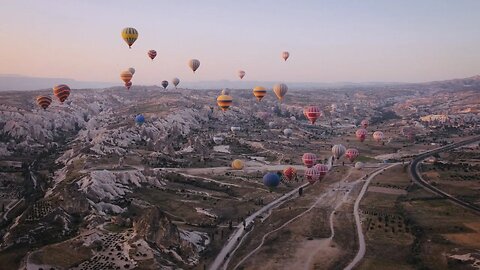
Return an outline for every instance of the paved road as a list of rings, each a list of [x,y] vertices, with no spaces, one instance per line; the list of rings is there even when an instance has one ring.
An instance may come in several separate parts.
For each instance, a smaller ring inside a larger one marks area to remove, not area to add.
[[[363,258],[365,254],[365,250],[366,246],[363,231],[362,225],[360,220],[359,209],[359,205],[366,191],[371,180],[376,176],[383,171],[399,164],[395,163],[377,170],[368,177],[359,194],[355,202],[354,207],[354,215],[357,231],[359,245],[359,249],[354,259],[350,263],[344,270],[350,270],[354,268]]]
[[[431,155],[443,152],[479,141],[480,141],[480,135],[472,138],[459,142],[442,147],[429,151],[417,156],[413,159],[409,169],[411,176],[412,180],[418,184],[425,189],[437,194],[442,197],[455,203],[463,207],[471,210],[480,216],[480,207],[470,203],[457,198],[433,186],[422,178],[418,168],[420,163],[425,159]]]

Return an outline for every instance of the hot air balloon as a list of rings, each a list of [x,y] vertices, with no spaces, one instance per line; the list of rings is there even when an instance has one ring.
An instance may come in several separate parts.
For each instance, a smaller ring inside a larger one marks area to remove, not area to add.
[[[127,71],[122,71],[120,75],[120,77],[124,82],[125,83],[130,82],[132,78],[133,75],[132,74],[130,71],[126,70]]]
[[[253,95],[258,99],[256,100],[261,101],[262,98],[266,95],[267,91],[264,87],[260,86],[255,86],[257,87],[253,88]]]
[[[188,63],[189,67],[191,68],[194,73],[198,69],[200,65],[200,61],[196,59],[190,59]]]
[[[345,157],[351,162],[353,162],[359,155],[359,151],[357,149],[351,148],[346,150]]]
[[[292,116],[291,115],[290,120],[295,121],[296,121],[296,117],[294,116]]]
[[[125,83],[125,87],[126,87],[128,91],[132,85],[132,82],[130,81]]]
[[[264,185],[270,188],[273,188],[278,186],[280,182],[280,178],[278,174],[276,173],[268,173],[263,176],[263,181]]]
[[[164,80],[161,82],[162,87],[165,89],[166,89],[168,85],[168,81]]]
[[[218,106],[223,110],[221,111],[226,111],[231,106],[232,102],[232,97],[228,95],[220,95],[219,97],[218,95],[217,102]]]
[[[337,144],[332,147],[332,153],[335,159],[337,159],[337,160],[345,154],[346,150],[346,148],[341,144]]]
[[[287,129],[289,128],[283,130],[284,135],[288,138],[291,138],[289,137],[293,134],[293,130],[291,129]]]
[[[268,123],[269,128],[274,128],[275,126],[275,122],[272,121]]]
[[[136,29],[134,28],[128,27],[123,29],[121,34],[124,41],[128,44],[129,48],[130,48],[137,39],[138,37],[138,33]]]
[[[355,134],[356,134],[357,139],[361,142],[363,142],[365,140],[367,133],[367,131],[365,129],[361,128],[357,130]]]
[[[58,98],[58,100],[62,103],[67,99],[70,94],[71,90],[70,89],[67,85],[63,84],[61,84],[53,87],[53,91],[54,95]]]
[[[221,95],[230,95],[230,90],[227,88],[223,89],[222,88]]]
[[[297,173],[296,169],[292,167],[287,167],[287,168],[283,170],[284,179],[286,179],[287,181],[291,181],[296,178]]]
[[[285,62],[289,57],[289,52],[287,51],[283,51],[281,55]]]
[[[369,123],[369,121],[365,119],[361,121],[360,125],[364,128],[366,129],[368,127]]]
[[[280,84],[276,84],[273,86],[273,90],[279,100],[282,101],[284,97],[288,90],[288,89],[287,85],[283,83],[278,83]]]
[[[306,153],[302,156],[302,160],[305,166],[309,168],[313,166],[316,163],[317,159],[316,155],[312,153]]]
[[[356,162],[354,166],[356,168],[354,169],[361,170],[364,168],[364,163],[362,162]]]
[[[382,141],[384,137],[384,133],[380,131],[375,131],[373,134],[373,136],[374,140],[378,142]]]
[[[39,106],[45,110],[49,107],[52,101],[52,98],[48,96],[37,96],[36,98],[36,102],[38,106]]]
[[[307,168],[304,173],[304,176],[307,181],[311,184],[312,184],[319,180],[320,178],[320,172],[314,167],[310,167],[312,168]]]
[[[153,61],[153,59],[157,56],[157,52],[154,50],[149,50],[147,53],[148,57]]]
[[[243,78],[245,75],[246,74],[245,71],[241,70],[238,71],[238,77],[239,75],[240,79],[244,79]]]
[[[215,143],[216,144],[221,144],[223,142],[224,138],[221,136],[215,136],[214,135],[213,140]]]
[[[131,67],[127,70],[132,74],[132,77],[134,75],[136,70],[134,69],[136,68]]]
[[[175,77],[175,78],[172,79],[172,83],[175,87],[176,89],[177,87],[177,86],[180,82],[180,80],[179,79]]]
[[[244,168],[244,164],[242,160],[238,159],[236,159],[232,161],[231,165],[232,169],[237,170],[242,170]]]
[[[306,117],[311,123],[312,124],[314,124],[317,119],[322,115],[322,113],[319,107],[315,106],[309,106],[304,110],[304,114]]]
[[[135,122],[139,125],[140,125],[144,124],[145,120],[144,116],[141,114],[137,115],[135,118]]]
[[[327,174],[328,170],[328,166],[323,164],[316,164],[313,168],[317,170],[318,171],[320,175],[319,179],[323,179],[323,177]]]
[[[239,132],[241,129],[241,128],[237,126],[233,126],[230,128],[233,133]]]

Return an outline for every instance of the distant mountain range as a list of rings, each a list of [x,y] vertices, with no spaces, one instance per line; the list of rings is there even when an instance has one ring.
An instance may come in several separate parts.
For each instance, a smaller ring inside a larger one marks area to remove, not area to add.
[[[457,79],[419,83],[383,82],[335,82],[331,83],[313,82],[286,82],[291,89],[313,89],[336,88],[358,88],[373,87],[396,86],[404,85],[415,86],[428,86],[442,88],[454,88],[458,87],[463,88],[480,88],[480,74],[472,77]],[[0,75],[0,91],[31,90],[35,90],[49,88],[57,84],[63,83],[67,84],[72,88],[78,89],[93,88],[104,88],[121,85],[121,82],[116,83],[106,82],[96,82],[78,81],[73,79],[63,78],[44,78],[15,75]],[[272,81],[239,81],[219,80],[217,81],[205,81],[189,82],[181,81],[180,85],[182,88],[203,89],[216,89],[225,88],[240,89],[253,88],[254,86],[261,85],[268,87],[276,83]]]

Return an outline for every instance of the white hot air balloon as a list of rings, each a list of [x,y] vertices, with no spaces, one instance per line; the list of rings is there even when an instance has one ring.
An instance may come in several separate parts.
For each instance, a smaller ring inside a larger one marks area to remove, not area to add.
[[[291,138],[289,137],[293,134],[293,130],[288,128],[283,130],[284,135],[288,138]]]

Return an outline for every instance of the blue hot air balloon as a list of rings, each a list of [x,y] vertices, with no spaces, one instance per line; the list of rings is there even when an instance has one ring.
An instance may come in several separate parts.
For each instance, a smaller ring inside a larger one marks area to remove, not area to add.
[[[279,185],[281,179],[277,173],[268,173],[264,175],[263,180],[264,185],[270,188],[273,188]]]
[[[135,121],[138,125],[142,125],[145,121],[145,119],[143,115],[141,114],[140,114],[135,117]]]

